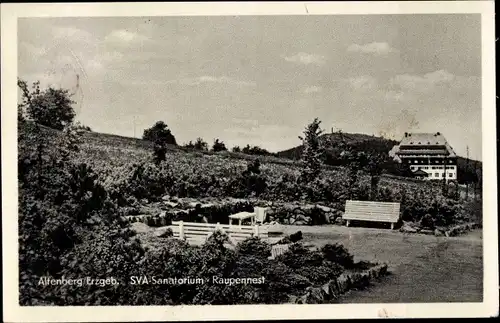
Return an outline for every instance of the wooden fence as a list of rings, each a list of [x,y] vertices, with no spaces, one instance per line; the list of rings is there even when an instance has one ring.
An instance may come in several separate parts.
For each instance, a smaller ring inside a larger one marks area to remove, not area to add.
[[[220,230],[226,233],[232,241],[236,243],[247,239],[254,236],[264,239],[268,239],[268,227],[256,225],[251,226],[245,225],[227,225],[204,223],[198,223],[179,221],[173,221],[170,227],[173,231],[174,237],[187,240],[189,243],[202,244],[215,230]]]

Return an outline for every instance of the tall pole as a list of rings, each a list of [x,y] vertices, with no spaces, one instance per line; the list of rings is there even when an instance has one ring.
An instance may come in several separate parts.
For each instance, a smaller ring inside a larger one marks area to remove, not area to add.
[[[467,153],[465,174],[466,191],[466,195],[465,199],[468,200],[469,184],[469,148],[467,144],[466,151]],[[458,168],[457,170],[457,175],[458,173]]]
[[[132,137],[136,138],[136,117],[134,114],[133,119],[133,130],[134,136]]]

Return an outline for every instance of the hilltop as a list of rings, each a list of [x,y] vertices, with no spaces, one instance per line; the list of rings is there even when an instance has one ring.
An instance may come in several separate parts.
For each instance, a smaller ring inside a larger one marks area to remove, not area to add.
[[[339,157],[341,152],[341,143],[344,141],[353,151],[380,154],[385,154],[389,152],[393,146],[398,144],[398,141],[370,135],[358,133],[338,133],[332,133],[324,134],[320,137],[320,141],[323,145],[325,149],[325,163],[329,165],[336,166],[344,165],[342,161]],[[293,160],[299,160],[304,147],[300,145],[289,149],[278,152],[277,156]],[[458,168],[458,178],[459,182],[463,182],[466,176],[467,162],[466,158],[458,156],[457,160]],[[469,172],[474,172],[474,166],[477,168],[478,176],[482,176],[482,162],[469,159]],[[390,165],[386,171],[388,174],[401,175],[395,167],[391,167],[395,165]]]

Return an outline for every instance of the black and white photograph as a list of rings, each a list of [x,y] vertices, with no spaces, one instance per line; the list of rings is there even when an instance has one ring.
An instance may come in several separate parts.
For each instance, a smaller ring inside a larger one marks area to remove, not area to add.
[[[314,318],[316,305],[335,319],[341,308],[343,317],[363,317],[363,305],[373,317],[452,316],[494,316],[498,314],[498,282],[493,1],[456,2],[422,2],[406,8],[445,8],[441,11],[404,9],[403,3],[355,3],[327,10],[319,3],[288,3],[299,12],[286,14],[287,2],[265,13],[266,3],[247,3],[240,8],[235,4],[164,4],[148,3],[143,10],[133,3],[73,4],[38,5],[41,11],[9,4],[1,7],[18,16],[8,18],[15,29],[4,31],[8,13],[2,12],[2,35],[11,34],[2,44],[2,74],[2,200],[10,205],[3,209],[4,241],[4,301],[16,307],[5,320],[12,322],[107,320],[101,309],[116,312],[123,320],[148,318],[148,305],[158,310],[164,320],[186,320],[192,307],[197,319],[227,318],[266,319],[283,312],[284,318]],[[68,310],[75,306],[87,315],[80,317]]]

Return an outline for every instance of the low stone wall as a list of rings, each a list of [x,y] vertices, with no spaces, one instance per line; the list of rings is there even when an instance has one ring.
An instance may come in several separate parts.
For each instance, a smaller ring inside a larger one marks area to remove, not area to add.
[[[450,228],[444,232],[445,236],[449,237],[450,236],[456,236],[460,234],[468,232],[478,227],[478,224],[474,223],[465,223],[467,224],[462,224],[454,226]]]
[[[431,235],[440,236],[445,236],[447,237],[454,236],[468,232],[480,226],[476,223],[466,223],[453,226],[449,227],[439,227],[432,230],[418,227],[416,224],[411,225],[405,222],[400,229],[401,232],[408,233],[415,233]]]
[[[132,223],[137,222],[141,222],[153,227],[170,225],[172,221],[199,222],[229,224],[229,215],[244,211],[253,211],[253,205],[248,201],[235,199],[212,203],[204,203],[196,201],[179,200],[175,202],[170,201],[166,201],[158,203],[154,207],[157,211],[152,214],[143,214],[126,216],[127,220]]]
[[[349,290],[355,288],[362,288],[368,286],[371,280],[383,276],[387,274],[387,264],[379,264],[369,269],[359,272],[349,272],[343,273],[337,278],[319,287],[308,287],[305,294],[299,297],[295,296],[290,297],[290,303],[299,304],[319,304],[328,303],[337,298]]]

